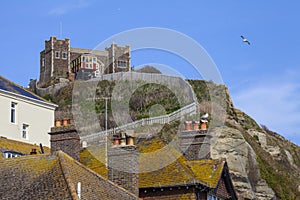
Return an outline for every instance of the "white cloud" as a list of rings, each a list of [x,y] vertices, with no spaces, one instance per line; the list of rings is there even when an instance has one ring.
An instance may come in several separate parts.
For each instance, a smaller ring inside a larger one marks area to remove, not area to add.
[[[89,6],[90,4],[91,3],[87,0],[79,0],[75,1],[69,1],[54,8],[49,11],[49,14],[52,15],[63,15],[69,12],[79,9],[85,8]]]
[[[293,79],[295,74],[292,73],[293,78],[289,72],[276,81],[265,80],[246,88],[242,88],[237,92],[233,94],[233,99],[235,107],[239,108],[248,114],[255,119],[258,123],[263,124],[287,138],[298,144],[300,144],[300,97],[300,83]]]

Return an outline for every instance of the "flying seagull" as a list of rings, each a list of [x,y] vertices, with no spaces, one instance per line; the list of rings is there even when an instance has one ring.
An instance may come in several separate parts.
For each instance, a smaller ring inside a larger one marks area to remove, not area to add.
[[[249,46],[250,44],[250,42],[243,36],[241,36],[243,42],[246,42]]]
[[[207,112],[206,114],[202,115],[201,118],[202,119],[207,119],[209,115],[208,114]]]

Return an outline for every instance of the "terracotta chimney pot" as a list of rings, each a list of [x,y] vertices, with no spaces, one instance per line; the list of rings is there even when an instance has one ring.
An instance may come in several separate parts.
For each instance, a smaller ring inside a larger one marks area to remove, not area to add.
[[[68,124],[68,119],[63,119],[63,126],[67,126]]]
[[[185,121],[185,130],[191,130],[191,127],[192,121]]]
[[[132,137],[128,137],[127,145],[134,145],[134,138]]]
[[[55,123],[55,127],[60,127],[61,125],[61,121],[60,120],[56,120]]]
[[[195,126],[193,127],[195,131],[196,130],[199,130],[200,121],[194,121],[193,125]]]

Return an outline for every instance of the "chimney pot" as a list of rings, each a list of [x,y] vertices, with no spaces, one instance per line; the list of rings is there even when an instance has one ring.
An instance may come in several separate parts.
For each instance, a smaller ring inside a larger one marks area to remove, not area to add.
[[[63,119],[63,126],[67,126],[68,124],[68,119]]]
[[[127,139],[127,145],[134,145],[134,138],[131,136],[130,135]]]
[[[30,153],[30,155],[36,155],[37,153],[35,148],[33,148]]]
[[[185,130],[191,130],[191,127],[192,121],[185,121]]]
[[[61,125],[61,121],[60,120],[56,120],[55,123],[55,127],[60,127]]]
[[[120,140],[118,138],[114,138],[113,141],[113,145],[120,145]]]
[[[199,128],[200,122],[198,121],[194,121],[193,125],[194,125],[193,129],[194,127],[194,130],[199,130]]]
[[[205,120],[201,120],[201,130],[207,130],[207,122],[209,121]]]

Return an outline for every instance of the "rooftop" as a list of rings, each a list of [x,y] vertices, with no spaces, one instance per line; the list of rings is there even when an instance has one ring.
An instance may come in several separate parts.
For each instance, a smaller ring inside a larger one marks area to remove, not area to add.
[[[11,140],[0,136],[0,149],[2,149],[8,151],[12,151],[17,152],[23,154],[30,154],[31,150],[33,149],[37,149],[37,153],[39,154],[41,153],[39,144],[37,145],[21,142],[15,140]],[[50,148],[46,147],[42,147],[44,148],[44,152],[45,154],[49,154],[50,152]],[[1,160],[1,155],[0,158]]]
[[[142,144],[137,145],[141,154],[139,162],[139,170],[143,172],[139,174],[139,188],[164,187],[169,187],[183,185],[196,184],[198,183],[211,188],[216,188],[224,168],[225,160],[217,160],[209,159],[192,161],[188,161],[187,159],[174,149],[166,147],[159,139],[155,138],[155,139]],[[100,174],[107,179],[108,175],[108,171],[105,164],[105,146],[91,146],[81,151],[80,160],[82,163],[92,170]],[[157,168],[157,170],[152,171],[148,168],[149,166]],[[155,152],[160,151],[160,155]],[[175,159],[169,161],[166,159]],[[148,155],[144,156],[143,157],[143,153]]]
[[[19,95],[21,95],[28,98],[44,102],[49,104],[49,102],[35,94],[23,88],[23,87],[16,84],[5,78],[1,76],[0,77],[0,91],[2,90],[7,92],[12,93]]]
[[[112,182],[103,178],[83,165],[76,161],[66,154],[60,151],[59,151],[52,155],[26,156],[8,159],[4,160],[0,160],[0,164],[1,168],[0,173],[0,193],[1,199],[79,199],[77,195],[76,188],[79,181],[81,184],[81,195],[83,199],[109,199],[113,200],[118,199],[138,199],[135,195],[118,186]]]

